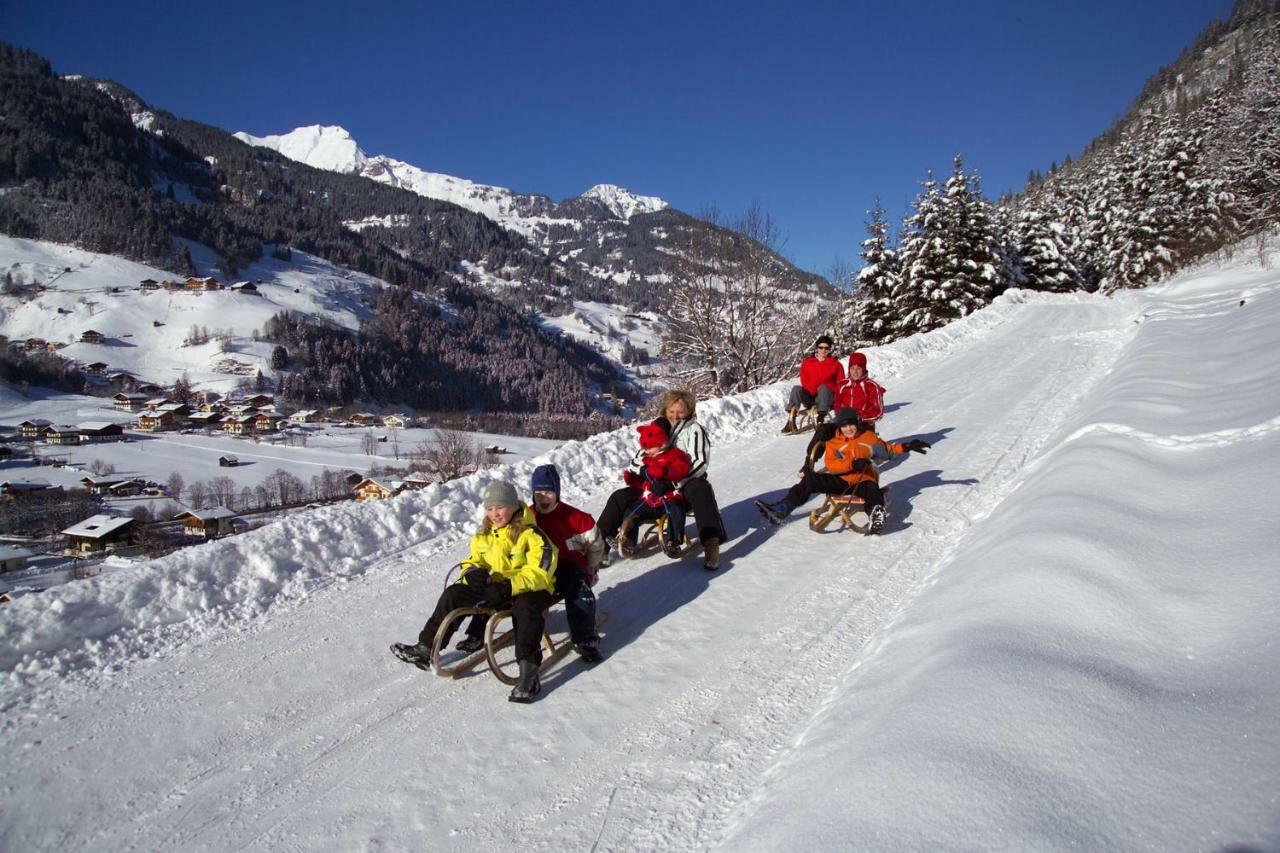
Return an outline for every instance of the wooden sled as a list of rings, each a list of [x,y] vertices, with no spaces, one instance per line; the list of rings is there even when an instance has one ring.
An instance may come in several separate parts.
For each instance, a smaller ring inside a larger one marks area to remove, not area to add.
[[[500,631],[501,622],[512,619],[510,609],[496,609],[483,606],[457,608],[450,612],[442,622],[433,640],[430,663],[432,669],[438,676],[454,678],[485,660],[495,676],[504,684],[513,685],[518,681],[518,665],[513,654],[504,654],[505,650],[514,644],[514,625]],[[488,615],[484,636],[484,646],[478,650],[446,663],[440,659],[447,649],[443,647],[451,633],[450,628],[460,621],[476,615]],[[542,637],[543,659],[538,672],[543,675],[574,647],[567,636],[558,643],[544,630]],[[454,566],[445,577],[445,587],[453,582],[454,571],[460,569],[460,564]],[[563,601],[562,596],[555,596],[549,608]],[[604,623],[598,615],[597,626]]]
[[[785,429],[782,430],[783,434],[799,434],[811,431],[815,428],[818,422],[818,411],[816,406],[799,411],[794,419],[795,423],[795,429],[789,431]],[[832,413],[828,413],[829,418]]]
[[[821,505],[809,513],[809,528],[816,532],[823,532],[835,518],[841,519],[841,525],[836,532],[848,528],[865,535],[871,533],[870,519],[866,513],[864,499],[848,494],[834,495],[828,494]],[[889,488],[884,488],[886,515],[889,510]],[[855,516],[861,516],[862,521],[855,520]]]
[[[628,559],[642,556],[652,550],[660,550],[668,519],[665,513],[654,520],[638,520],[634,515],[625,519],[619,530],[616,542],[621,556]],[[679,557],[683,557],[692,551],[698,544],[685,533]],[[630,530],[639,527],[634,546],[630,544],[629,534]]]

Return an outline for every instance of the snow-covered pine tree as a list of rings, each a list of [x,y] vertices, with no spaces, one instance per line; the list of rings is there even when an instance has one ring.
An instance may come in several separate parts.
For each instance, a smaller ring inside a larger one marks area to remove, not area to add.
[[[965,307],[964,314],[990,303],[991,299],[1009,286],[1009,280],[1000,274],[1004,265],[1001,255],[1001,246],[1004,236],[1000,233],[993,207],[982,195],[980,179],[977,173],[966,175],[963,170],[962,157],[957,154],[954,161],[954,173],[948,182],[947,191],[948,206],[953,223],[950,229],[955,236],[956,249],[954,279],[963,285],[972,298]]]
[[[1018,236],[1017,247],[1017,265],[1020,275],[1020,286],[1036,290],[1063,292],[1073,290],[1079,286],[1078,273],[1068,254],[1065,235],[1066,229],[1062,223],[1050,220],[1036,210],[1028,209],[1019,214],[1016,230]]]
[[[899,258],[901,273],[892,297],[897,320],[892,331],[892,337],[901,337],[933,329],[945,324],[953,316],[938,307],[947,299],[941,284],[951,270],[946,243],[945,207],[937,182],[930,171],[922,184],[922,190],[913,203],[913,212],[904,220]]]
[[[857,275],[854,289],[845,297],[836,326],[837,347],[845,351],[891,341],[898,316],[893,296],[900,274],[898,253],[891,244],[890,228],[885,211],[877,197],[867,225],[868,238],[862,242],[860,255],[864,262]]]

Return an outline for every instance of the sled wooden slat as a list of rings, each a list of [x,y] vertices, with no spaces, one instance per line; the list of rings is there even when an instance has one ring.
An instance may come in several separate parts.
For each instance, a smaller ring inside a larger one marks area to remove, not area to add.
[[[849,528],[863,535],[870,533],[870,518],[865,515],[865,502],[860,498],[850,495],[834,495],[828,494],[821,505],[810,513],[809,520],[810,529],[816,532],[822,532],[837,517],[841,519],[841,526],[837,531]],[[854,520],[854,515],[862,513],[866,521],[860,523]],[[886,511],[888,506],[888,487],[884,491],[886,502]]]
[[[651,550],[660,548],[668,519],[665,514],[652,521],[637,521],[634,516],[624,520],[617,537],[618,548],[621,556],[628,559],[638,557]],[[698,543],[686,534],[681,551],[680,558],[691,553]],[[635,525],[640,525],[634,546],[629,545],[628,533]]]

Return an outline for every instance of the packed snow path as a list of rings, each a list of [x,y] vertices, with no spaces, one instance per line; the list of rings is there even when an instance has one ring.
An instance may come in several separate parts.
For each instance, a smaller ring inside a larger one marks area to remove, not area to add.
[[[7,849],[249,849],[692,850],[757,843],[767,850],[816,825],[808,816],[781,817],[769,804],[793,796],[810,739],[848,699],[860,670],[903,634],[900,626],[993,513],[1025,480],[1041,455],[1075,435],[1080,407],[1142,333],[1147,296],[1036,298],[967,321],[976,331],[949,344],[946,329],[927,344],[883,350],[889,408],[881,434],[934,442],[928,456],[912,455],[881,473],[892,489],[893,513],[882,537],[810,532],[800,511],[780,530],[762,524],[751,499],[777,495],[794,481],[807,438],[780,436],[782,389],[707,407],[716,426],[712,476],[731,535],[719,573],[705,573],[695,556],[675,564],[661,555],[613,564],[598,584],[607,659],[592,669],[570,658],[545,679],[543,697],[530,707],[508,704],[504,687],[485,672],[455,681],[439,679],[393,660],[386,645],[413,637],[438,596],[443,573],[462,554],[475,512],[457,512],[426,542],[362,543],[372,557],[358,574],[319,584],[257,617],[211,625],[147,660],[130,650],[117,677],[70,677],[64,685],[13,681],[5,697],[11,713],[0,741],[10,801],[19,806],[0,819],[0,845]],[[597,513],[615,482],[622,454],[584,451],[589,458],[569,500]],[[1065,846],[1089,837],[1046,829],[1006,838],[1008,846]],[[915,828],[893,837],[846,838],[848,847],[912,848]],[[981,825],[953,843],[1006,846]],[[930,790],[924,781],[891,795],[905,809]],[[777,838],[754,835],[764,814]]]

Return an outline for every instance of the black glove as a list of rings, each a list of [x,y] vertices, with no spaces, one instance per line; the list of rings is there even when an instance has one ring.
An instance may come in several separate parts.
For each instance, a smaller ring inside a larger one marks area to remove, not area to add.
[[[930,443],[919,439],[914,439],[904,444],[904,448],[908,451],[922,454],[926,454],[931,445]]]
[[[497,609],[502,607],[512,596],[512,587],[510,581],[505,579],[491,579],[484,589],[485,602],[489,607]]]
[[[489,574],[484,569],[474,568],[467,571],[462,578],[462,583],[470,587],[482,590],[486,586],[489,581]]]
[[[659,478],[652,481],[650,485],[650,492],[657,495],[664,495],[670,492],[674,491],[675,487],[671,480],[664,478]]]
[[[872,470],[872,463],[870,459],[858,459],[853,462],[851,468],[851,472],[866,473]]]

